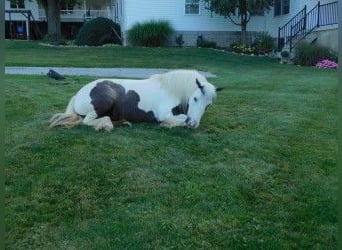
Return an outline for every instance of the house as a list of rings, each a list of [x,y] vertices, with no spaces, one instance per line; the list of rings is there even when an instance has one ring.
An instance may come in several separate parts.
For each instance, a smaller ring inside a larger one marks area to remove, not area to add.
[[[240,27],[234,24],[228,19],[210,12],[207,8],[207,4],[202,0],[150,0],[146,2],[139,0],[101,0],[97,1],[87,0],[82,0],[84,1],[74,6],[64,6],[61,11],[61,22],[76,26],[81,24],[87,20],[98,16],[102,16],[110,18],[120,24],[123,38],[125,46],[127,43],[127,32],[135,23],[147,21],[154,19],[169,20],[176,32],[170,42],[171,45],[175,45],[175,39],[179,34],[183,34],[184,46],[196,46],[198,36],[202,36],[207,40],[212,40],[216,42],[218,46],[226,47],[239,40]],[[317,40],[337,51],[337,0],[275,0],[274,5],[271,9],[257,15],[253,16],[247,26],[248,38],[251,43],[259,32],[267,32],[273,37],[278,40],[278,45],[280,49],[285,46],[289,47],[293,46],[296,41],[305,37],[310,33],[316,32],[317,34],[310,40]],[[45,14],[41,7],[34,1],[23,0],[18,2],[23,2],[22,6],[10,6],[9,0],[6,0],[6,10],[20,9],[23,10],[31,10],[33,18],[37,23],[42,23],[45,19]],[[17,20],[26,21],[25,17],[17,13],[12,13],[11,21]],[[9,23],[9,13],[6,13],[6,19]]]
[[[41,39],[47,31],[46,15],[44,9],[37,0],[17,0],[12,2],[9,0],[5,0],[5,37],[9,39]],[[98,1],[92,0],[79,0],[74,6],[66,5],[61,5],[61,22],[62,32],[65,37],[69,39],[73,39],[79,29],[85,21],[98,17],[104,17],[112,19],[118,23],[117,17],[116,4],[114,0],[102,0]]]

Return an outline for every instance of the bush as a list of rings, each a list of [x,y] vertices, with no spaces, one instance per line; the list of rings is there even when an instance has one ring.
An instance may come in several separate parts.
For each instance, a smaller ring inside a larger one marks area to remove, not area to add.
[[[136,23],[128,32],[128,40],[130,44],[135,46],[154,47],[159,47],[165,45],[169,37],[174,31],[170,23],[167,21],[160,20],[160,21],[153,20],[143,23]]]
[[[121,41],[119,37],[120,33],[120,26],[107,18],[99,17],[84,23],[80,29],[76,37],[75,42],[76,45],[80,45],[99,46],[110,43],[121,44]]]
[[[198,47],[205,48],[217,48],[217,45],[215,41],[210,41],[203,38],[198,44]]]
[[[262,32],[256,37],[256,41],[254,42],[253,47],[257,50],[258,54],[263,54],[271,52],[275,47],[275,43],[273,37],[266,32]]]
[[[295,54],[294,63],[297,64],[304,66],[313,66],[318,62],[323,59],[327,59],[334,58],[334,55],[330,52],[329,48],[306,42],[302,42],[298,43],[295,47]]]
[[[290,54],[287,50],[283,50],[282,52],[281,50],[281,57],[283,57],[287,58],[291,55]]]
[[[337,63],[334,61],[326,59],[320,61],[314,66],[318,68],[333,69],[338,69],[338,63]]]

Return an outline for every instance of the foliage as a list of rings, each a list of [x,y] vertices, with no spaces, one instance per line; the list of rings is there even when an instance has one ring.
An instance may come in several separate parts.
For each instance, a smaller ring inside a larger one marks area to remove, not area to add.
[[[251,16],[255,13],[269,9],[273,4],[273,0],[261,0],[257,1],[253,0],[205,0],[208,4],[208,8],[210,11],[222,16],[227,17],[231,20],[230,21],[236,25],[241,26],[241,40],[244,45],[247,43],[246,38],[246,30],[247,24],[250,20]],[[239,20],[236,19],[236,16],[241,18]]]
[[[99,17],[84,23],[76,36],[75,43],[77,45],[99,46],[110,43],[120,44],[121,42],[117,35],[120,34],[120,26],[112,21],[111,19]]]
[[[323,68],[338,69],[338,64],[334,61],[332,61],[328,59],[326,59],[319,61],[315,66],[318,68]]]
[[[271,52],[275,47],[275,41],[273,37],[269,34],[267,32],[263,32],[259,34],[258,34],[255,41],[253,45],[255,47],[259,54],[263,54]]]
[[[197,46],[203,48],[216,48],[217,46],[217,45],[215,41],[211,41],[207,40],[201,36],[201,39],[198,39]]]
[[[329,48],[315,44],[308,43],[308,42],[303,41],[298,43],[295,47],[295,54],[294,63],[297,64],[304,66],[313,66],[319,61],[323,59],[329,59],[333,57],[334,57]]]
[[[118,128],[110,133],[100,133],[86,126],[69,129],[47,130],[48,121],[52,114],[64,110],[69,98],[82,86],[94,77],[66,77],[66,85],[58,85],[55,80],[42,75],[36,76],[6,75],[4,82],[6,113],[4,130],[5,162],[5,203],[6,249],[176,249],[337,249],[337,197],[338,169],[336,164],[337,148],[337,124],[338,84],[336,71],[280,64],[275,60],[265,57],[244,57],[222,51],[196,48],[82,47],[77,48],[44,46],[33,42],[5,41],[5,65],[48,66],[61,65],[75,67],[138,67],[193,68],[214,73],[218,76],[207,79],[219,87],[226,87],[227,91],[221,91],[204,115],[200,127],[195,130],[179,128],[169,130],[148,124],[135,124],[130,128]]]
[[[287,50],[283,50],[282,52],[281,50],[281,57],[285,57],[286,58],[290,56],[290,54]]]
[[[134,24],[128,32],[128,40],[130,44],[134,46],[155,47],[159,47],[165,45],[169,37],[174,31],[169,21],[163,20],[152,20],[146,22]]]
[[[250,54],[254,54],[256,51],[255,47],[250,46],[239,43],[232,43],[230,47],[233,52],[237,53]]]
[[[268,53],[272,52],[275,47],[275,42],[273,37],[266,32],[260,32],[256,37],[255,41],[250,45],[243,44],[241,41],[237,43],[232,43],[230,46],[230,50],[237,53],[249,54],[260,55],[264,55]]]
[[[257,44],[249,45],[245,45],[241,43],[234,43],[230,45],[230,51],[237,53],[252,55],[264,55],[272,51],[268,48],[262,47]]]

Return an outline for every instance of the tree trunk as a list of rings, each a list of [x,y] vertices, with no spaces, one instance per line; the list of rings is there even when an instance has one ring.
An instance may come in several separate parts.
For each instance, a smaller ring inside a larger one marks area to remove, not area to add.
[[[247,23],[245,17],[244,18],[242,14],[241,16],[241,41],[243,45],[247,45]]]
[[[239,2],[240,8],[240,17],[241,23],[240,21],[241,29],[241,41],[243,45],[247,45],[246,29],[247,29],[248,18],[247,1],[245,0],[240,0],[240,4]]]
[[[60,1],[58,0],[44,0],[46,1],[42,1],[42,3],[46,13],[47,22],[48,30],[48,35],[51,37],[49,38],[53,38],[57,39],[61,37],[61,31],[60,12]]]

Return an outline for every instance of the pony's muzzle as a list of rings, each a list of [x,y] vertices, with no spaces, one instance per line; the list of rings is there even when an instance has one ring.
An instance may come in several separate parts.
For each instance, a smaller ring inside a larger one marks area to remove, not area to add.
[[[198,125],[197,121],[193,120],[192,118],[188,116],[186,120],[185,121],[186,126],[189,128],[197,128],[199,124]]]

